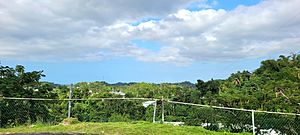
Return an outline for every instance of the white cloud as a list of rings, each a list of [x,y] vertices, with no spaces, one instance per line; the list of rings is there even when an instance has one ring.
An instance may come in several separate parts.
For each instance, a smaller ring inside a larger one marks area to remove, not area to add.
[[[104,1],[84,1],[78,0],[50,1],[37,1],[26,0],[26,1],[0,2],[0,59],[9,59],[54,60],[58,59],[62,60],[99,60],[122,57],[132,57],[141,61],[164,62],[173,63],[181,65],[199,61],[210,61],[231,60],[264,56],[269,54],[278,53],[287,53],[300,50],[300,12],[297,12],[300,4],[300,0],[289,0],[283,1],[271,0],[263,1],[257,5],[248,7],[242,6],[230,11],[210,9],[205,9],[198,11],[190,11],[183,9],[189,2],[182,0],[167,0],[162,3],[150,1],[130,0],[125,2],[120,0],[115,0],[114,2]],[[136,39],[160,42],[161,46],[160,51],[154,51],[144,48],[130,42]],[[142,22],[136,26],[130,25],[130,23],[148,17],[157,17],[162,19],[155,21],[151,21]]]

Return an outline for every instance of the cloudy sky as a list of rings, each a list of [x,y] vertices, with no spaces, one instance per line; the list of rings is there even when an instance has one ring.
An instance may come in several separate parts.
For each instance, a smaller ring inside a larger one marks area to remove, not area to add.
[[[186,0],[80,0],[11,0],[7,1],[1,0],[0,5],[0,59],[2,65],[14,66],[21,63],[29,70],[44,70],[46,77],[42,80],[58,83],[75,83],[81,81],[99,81],[104,80],[112,83],[117,82],[130,82],[134,81],[155,82],[175,82],[188,80],[194,82],[198,79],[225,78],[237,70],[253,70],[259,66],[261,60],[275,58],[280,54],[300,53],[300,0]]]

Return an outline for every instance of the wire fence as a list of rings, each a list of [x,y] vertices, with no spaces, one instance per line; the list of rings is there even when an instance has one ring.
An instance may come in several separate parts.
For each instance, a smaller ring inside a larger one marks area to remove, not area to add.
[[[39,123],[48,124],[59,124],[69,115],[76,118],[80,121],[85,122],[119,122],[142,121],[148,121],[162,123],[167,123],[175,125],[182,125],[201,126],[209,130],[218,131],[223,131],[235,133],[246,132],[262,135],[275,135],[277,134],[296,135],[300,134],[300,114],[271,112],[222,107],[179,102],[162,99],[140,98],[108,98],[86,99],[50,99],[28,98],[15,98],[3,97],[0,103],[0,123],[1,128],[12,127],[22,125]],[[69,111],[69,101],[71,101],[71,107]]]
[[[52,99],[30,98],[23,98],[3,97],[0,103],[0,125],[2,128],[7,127],[13,127],[26,124],[42,123],[51,124],[57,124],[61,122],[69,116],[74,117],[83,122],[109,122],[136,121],[141,120],[152,121],[153,115],[154,106],[150,107],[144,107],[143,104],[146,101],[156,100],[155,99],[147,98],[106,98],[84,99]],[[69,111],[69,103],[71,103],[71,107]]]
[[[249,132],[254,134],[263,135],[300,135],[300,114],[289,113],[273,112],[254,110],[250,110],[244,109],[223,107],[202,105],[198,104],[187,103],[172,101],[166,101],[170,104],[165,104],[165,109],[170,110],[169,113],[165,114],[166,121],[177,121],[184,122],[185,125],[192,125],[201,126],[207,129],[217,131],[224,131],[237,133],[242,132]]]

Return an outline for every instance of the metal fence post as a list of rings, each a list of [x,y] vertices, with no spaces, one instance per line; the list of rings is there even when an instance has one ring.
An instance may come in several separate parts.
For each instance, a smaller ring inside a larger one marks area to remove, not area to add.
[[[253,135],[255,135],[255,123],[254,110],[250,111],[252,112],[252,125]]]
[[[70,87],[70,91],[68,105],[68,118],[72,117],[71,116],[71,106],[72,92],[72,88],[73,84],[71,84]]]
[[[2,128],[2,114],[3,104],[4,100],[3,102],[4,98],[3,100],[3,95],[1,92],[0,97],[0,105],[1,103],[0,110],[0,128]],[[1,65],[1,60],[0,63]]]
[[[162,123],[164,123],[164,98],[162,96]]]
[[[154,106],[153,119],[153,123],[155,123],[156,111],[157,104],[157,100],[155,100]]]
[[[2,120],[2,107],[1,105],[0,112],[0,129],[2,126],[1,127]]]

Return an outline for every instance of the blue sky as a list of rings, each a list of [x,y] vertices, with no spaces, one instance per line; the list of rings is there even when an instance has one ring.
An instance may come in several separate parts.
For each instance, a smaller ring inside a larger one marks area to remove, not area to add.
[[[9,4],[0,2],[0,43],[0,56],[1,64],[13,67],[17,64],[24,65],[28,71],[43,70],[46,77],[41,80],[62,84],[75,83],[85,81],[89,82],[96,81],[106,81],[110,83],[123,82],[149,82],[153,83],[191,81],[195,83],[197,79],[207,80],[212,79],[226,79],[230,74],[240,70],[247,70],[252,71],[260,66],[260,61],[272,58],[277,58],[279,54],[299,53],[300,29],[294,29],[299,27],[300,18],[296,13],[292,13],[299,1],[295,0],[290,0],[284,3],[273,0],[266,1],[254,0],[205,0],[195,1],[167,0],[159,5],[155,2],[130,0],[123,6],[120,1],[90,1],[90,3],[80,0],[71,1],[67,0],[56,2],[51,1],[41,2],[25,1],[21,4],[13,0]],[[82,3],[93,8],[82,9]],[[75,10],[71,13],[67,12],[70,8]]]
[[[207,0],[208,5],[212,6],[208,8],[219,9],[232,10],[239,6],[250,6],[258,4],[258,3],[262,1],[260,0]],[[199,7],[199,3],[202,3],[200,2],[193,2],[193,3],[188,5],[187,8],[188,9],[193,11],[197,10],[201,10],[203,8]]]
[[[12,67],[18,64],[25,66],[28,71],[43,70],[45,75],[47,76],[41,80],[63,84],[67,84],[81,82],[106,81],[110,83],[123,82],[149,82],[153,83],[172,82],[176,82],[189,81],[195,83],[197,79],[207,80],[214,79],[223,79],[227,78],[230,74],[235,72],[244,70],[253,71],[260,66],[260,61],[273,58],[277,58],[277,55],[256,59],[248,59],[226,62],[211,62],[197,63],[187,66],[175,66],[171,64],[155,63],[141,62],[131,59],[126,59],[111,60],[99,62],[39,62],[17,61],[2,61],[2,65],[8,65]]]

